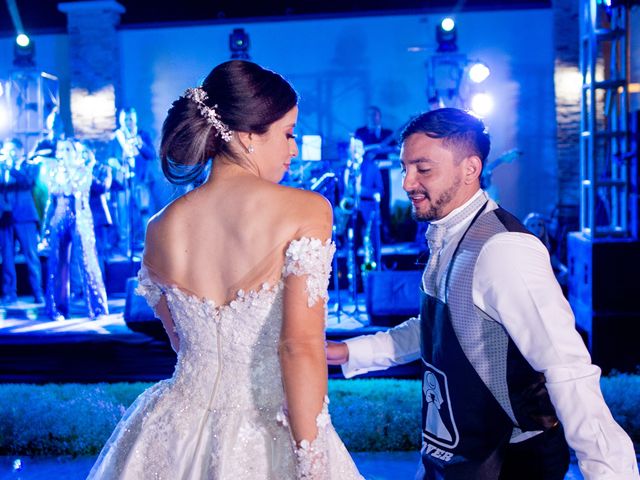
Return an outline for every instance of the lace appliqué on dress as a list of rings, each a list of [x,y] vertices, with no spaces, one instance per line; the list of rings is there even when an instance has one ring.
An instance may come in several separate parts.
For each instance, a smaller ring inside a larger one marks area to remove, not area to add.
[[[331,420],[328,409],[329,397],[325,395],[322,409],[316,419],[316,424],[318,428],[317,438],[310,442],[305,439],[294,447],[296,459],[296,479],[301,480],[325,480],[330,478],[329,473],[328,448],[328,429],[331,424]],[[284,426],[289,426],[288,417],[283,408],[277,415],[277,420]]]
[[[285,261],[283,269],[283,277],[290,275],[308,275],[307,282],[308,306],[311,307],[319,300],[328,301],[328,288],[329,278],[331,271],[331,264],[335,250],[335,245],[330,239],[323,243],[320,239],[304,237],[290,243],[285,254]]]
[[[152,280],[146,267],[142,266],[138,273],[138,285],[135,291],[136,294],[145,298],[148,303],[154,310],[164,292],[162,288]]]

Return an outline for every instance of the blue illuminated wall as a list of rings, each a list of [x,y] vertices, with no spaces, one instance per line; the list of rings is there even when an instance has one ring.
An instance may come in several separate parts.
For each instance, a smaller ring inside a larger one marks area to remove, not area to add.
[[[164,116],[172,101],[188,87],[197,84],[214,65],[229,58],[228,35],[235,28],[245,28],[251,39],[251,59],[283,74],[293,83],[301,96],[298,134],[321,134],[324,138],[324,155],[328,158],[335,156],[337,142],[347,140],[350,132],[364,123],[366,108],[370,103],[382,107],[384,124],[397,129],[410,117],[426,109],[427,72],[425,62],[436,47],[434,29],[442,15],[399,15],[286,21],[232,23],[210,26],[187,26],[164,28],[122,28],[119,33],[123,89],[118,102],[137,107],[142,126],[149,129],[158,138]],[[496,97],[496,109],[486,120],[493,138],[493,157],[516,146],[524,152],[520,160],[496,170],[494,181],[502,204],[521,217],[534,210],[549,213],[557,201],[557,166],[555,150],[555,121],[553,79],[553,25],[552,10],[495,11],[457,14],[459,51],[486,62],[493,70],[486,89]],[[65,34],[36,37],[38,68],[60,75],[64,99],[68,113],[68,47]],[[10,68],[12,53],[9,37],[0,40],[0,77]],[[424,47],[420,52],[409,52],[408,47]]]

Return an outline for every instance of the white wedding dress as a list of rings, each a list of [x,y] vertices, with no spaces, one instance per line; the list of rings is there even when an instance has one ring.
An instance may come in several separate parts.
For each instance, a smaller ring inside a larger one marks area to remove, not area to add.
[[[335,246],[316,239],[303,238],[291,242],[287,248],[280,281],[249,292],[238,291],[235,300],[219,307],[209,300],[202,300],[176,287],[165,285],[153,279],[145,265],[140,269],[138,293],[154,308],[164,294],[180,341],[176,368],[172,378],[160,382],[142,393],[127,411],[103,449],[88,479],[152,479],[185,480],[220,479],[224,480],[295,479],[341,480],[362,479],[345,447],[333,428],[326,407],[318,417],[318,437],[309,448],[296,448],[283,409],[285,399],[278,350],[282,323],[284,278],[288,275],[307,275],[308,302],[326,301],[328,281]]]

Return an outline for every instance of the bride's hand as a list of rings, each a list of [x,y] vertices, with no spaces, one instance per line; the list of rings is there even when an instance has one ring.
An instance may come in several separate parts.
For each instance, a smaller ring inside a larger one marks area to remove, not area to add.
[[[341,365],[347,362],[349,358],[349,351],[348,347],[346,343],[342,342],[326,341],[326,347],[327,363],[330,365]]]

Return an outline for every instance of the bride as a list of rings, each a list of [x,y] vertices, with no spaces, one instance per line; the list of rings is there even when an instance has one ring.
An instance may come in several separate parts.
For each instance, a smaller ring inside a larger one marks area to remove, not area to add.
[[[173,377],[158,383],[140,395],[121,420],[89,474],[89,479],[362,479],[333,427],[328,411],[327,380],[324,339],[328,279],[334,247],[331,241],[332,213],[329,203],[319,194],[278,185],[298,150],[293,130],[297,119],[297,94],[284,78],[251,62],[234,60],[215,67],[199,87],[191,88],[173,104],[163,125],[161,152],[163,172],[175,184],[192,182],[212,160],[211,175],[203,184],[170,204],[149,222],[138,289],[162,321],[178,358]]]

